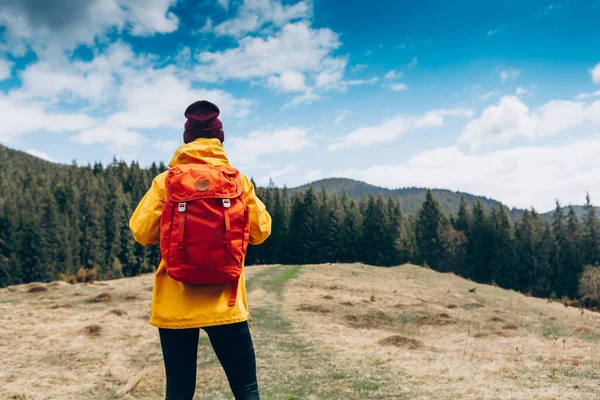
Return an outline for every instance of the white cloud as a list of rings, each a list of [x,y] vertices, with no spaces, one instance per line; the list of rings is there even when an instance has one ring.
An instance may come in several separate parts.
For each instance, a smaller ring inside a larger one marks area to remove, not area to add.
[[[230,9],[229,8],[229,0],[217,0],[219,4],[222,7],[226,10]]]
[[[406,84],[402,83],[396,83],[394,84],[390,84],[389,86],[392,91],[404,91],[408,90],[408,86]]]
[[[47,110],[43,105],[33,102],[22,102],[15,99],[11,96],[0,95],[0,132],[0,142],[5,143],[13,143],[17,141],[19,137],[26,133],[46,131],[60,133],[77,131],[91,126],[96,122],[95,119],[82,113],[73,112],[67,113],[60,113]]]
[[[459,139],[459,143],[469,143],[473,149],[487,143],[502,143],[518,138],[534,138],[552,135],[580,125],[586,122],[590,122],[594,124],[600,124],[600,117],[597,113],[600,109],[600,100],[587,106],[585,103],[559,100],[553,100],[531,111],[519,98],[513,96],[503,96],[498,105],[487,107],[478,119],[471,121],[465,128]]]
[[[333,121],[333,125],[336,126],[340,124],[350,113],[350,112],[346,110],[341,110],[343,111],[338,111],[335,120]]]
[[[236,17],[228,20],[214,27],[214,34],[221,36],[241,37],[249,33],[255,33],[266,27],[272,26],[279,27],[283,26],[295,20],[309,18],[312,16],[312,8],[307,1],[301,1],[292,5],[282,5],[281,0],[244,0],[243,4],[238,8]]]
[[[599,63],[594,67],[589,69],[590,74],[592,75],[592,79],[595,84],[600,84],[600,63]]]
[[[509,80],[513,80],[517,78],[520,74],[520,71],[516,69],[512,68],[507,68],[509,69],[499,69],[499,76],[502,82],[502,83],[506,83]]]
[[[360,71],[365,69],[368,68],[369,64],[356,64],[351,68],[352,72],[360,72]]]
[[[275,181],[279,178],[290,173],[298,170],[298,166],[295,164],[291,164],[281,168],[273,171],[259,179],[259,184],[263,185],[267,185],[271,180]]]
[[[500,96],[502,93],[499,91],[489,91],[480,97],[481,100],[486,100],[492,97]]]
[[[143,135],[138,132],[126,129],[120,130],[103,127],[98,127],[84,130],[75,135],[70,137],[69,140],[75,142],[86,145],[101,144],[105,146],[118,157],[124,157],[129,159],[134,158],[134,156],[140,148],[148,143],[148,139]]]
[[[501,30],[498,29],[491,29],[493,30],[489,30],[487,33],[488,37],[489,36],[496,34]]]
[[[58,162],[47,153],[42,151],[40,151],[33,149],[29,149],[25,152],[31,155],[42,159],[51,162],[56,163]]]
[[[340,89],[343,78],[345,68],[347,64],[347,60],[344,58],[329,58],[324,61],[323,68],[316,78],[316,87],[322,89],[328,90],[335,89]]]
[[[518,87],[517,88],[515,92],[516,95],[527,95],[532,94],[536,87],[537,86],[533,84],[526,88],[520,86]]]
[[[416,67],[419,63],[417,57],[413,57],[407,66],[408,68],[412,68]]]
[[[397,116],[388,120],[377,126],[360,128],[343,137],[336,139],[336,143],[327,147],[331,151],[335,151],[349,147],[355,147],[368,146],[379,143],[390,142],[395,140],[402,135],[412,130],[423,128],[443,126],[445,122],[444,117],[450,116],[457,117],[465,117],[470,118],[473,111],[464,109],[439,109],[430,111],[422,116],[412,117]]]
[[[222,90],[194,88],[192,82],[184,79],[177,66],[173,65],[156,69],[151,57],[135,57],[128,46],[116,43],[89,62],[76,61],[70,64],[62,61],[40,61],[29,66],[21,75],[23,86],[10,92],[11,108],[20,107],[21,111],[14,111],[6,118],[8,122],[0,127],[0,138],[19,135],[31,131],[44,129],[57,131],[78,132],[71,140],[88,145],[102,144],[112,151],[127,155],[132,153],[131,148],[143,143],[141,129],[171,128],[183,131],[185,108],[194,101],[205,99],[212,101],[219,106],[225,119],[242,117],[248,114],[252,101],[245,99],[239,99]],[[81,100],[90,101],[83,103],[84,109],[99,109],[104,117],[94,119],[78,113],[64,115],[51,113],[52,118],[70,118],[67,123],[50,125],[43,122],[49,118],[46,109],[53,109],[64,100],[71,101],[75,109],[82,106]],[[29,116],[25,110],[32,109],[18,104],[39,104]],[[23,115],[27,115],[27,123],[18,122]]]
[[[225,143],[227,151],[233,164],[238,165],[252,165],[257,160],[266,155],[278,153],[294,153],[313,145],[306,129],[293,127],[282,129],[269,132],[261,130],[252,131],[247,136],[227,138]]]
[[[553,207],[554,199],[558,198],[564,204],[579,204],[584,200],[585,192],[589,191],[593,199],[600,199],[600,158],[596,156],[600,150],[600,137],[557,146],[539,147],[521,147],[479,155],[463,153],[457,146],[433,149],[413,156],[403,164],[395,165],[378,165],[367,168],[337,172],[333,174],[366,181],[372,184],[391,188],[412,186],[442,188],[458,191],[464,191],[497,199],[509,205],[523,208],[534,206],[541,211],[550,211]]]
[[[295,97],[288,103],[283,106],[282,109],[293,108],[302,105],[310,104],[321,99],[322,97],[316,94],[310,89],[303,94]]]
[[[193,88],[191,83],[180,78],[169,68],[159,70],[147,69],[127,77],[120,89],[119,95],[123,102],[121,110],[110,116],[106,121],[106,126],[121,129],[145,129],[167,127],[179,128],[183,129],[184,120],[183,113],[186,107],[195,101],[205,99],[213,102],[218,105],[224,118],[237,117],[242,117],[248,114],[252,101],[244,99],[238,99],[227,92],[216,89],[207,90]]]
[[[247,80],[280,75],[287,72],[319,74],[316,80],[321,87],[333,85],[336,79],[341,79],[347,62],[344,58],[333,58],[329,54],[340,46],[338,35],[328,29],[313,29],[305,23],[287,24],[280,32],[267,38],[255,37],[246,37],[240,40],[238,47],[216,52],[203,52],[198,55],[198,60],[201,64],[195,69],[195,79],[207,81],[217,81],[230,79]]]
[[[279,75],[273,75],[268,78],[267,83],[269,87],[281,92],[300,92],[306,90],[305,78],[304,74],[292,71],[286,71]]]
[[[13,95],[25,99],[35,98],[54,101],[60,97],[70,100],[80,99],[91,100],[97,103],[116,95],[118,75],[124,72],[127,67],[132,68],[137,61],[131,48],[127,45],[117,42],[109,46],[104,53],[96,55],[91,61],[87,62],[78,61],[70,62],[65,58],[54,58],[33,63],[20,73],[22,85]]]
[[[7,79],[11,77],[12,71],[13,63],[9,61],[4,59],[0,59],[0,81],[6,80]]]
[[[178,0],[102,0],[42,2],[35,0],[24,0],[18,1],[0,0],[0,25],[6,28],[5,38],[8,43],[4,49],[17,55],[30,46],[37,52],[50,52],[58,55],[62,49],[72,49],[81,44],[93,44],[96,37],[103,37],[113,30],[120,32],[126,31],[135,36],[149,36],[158,33],[167,33],[175,31],[180,23],[178,17],[169,10]]]
[[[579,100],[585,100],[590,99],[594,97],[600,97],[600,90],[597,91],[592,93],[583,93],[576,96],[576,99]]]
[[[183,142],[181,141],[173,140],[169,140],[171,141],[157,141],[153,146],[156,150],[162,153],[170,153],[174,152],[177,148],[181,146]]]
[[[385,80],[392,80],[397,78],[401,78],[403,74],[401,72],[397,72],[394,70],[392,70],[388,72],[384,77]]]
[[[306,180],[309,182],[313,182],[319,180],[323,176],[323,172],[320,170],[312,170],[308,172],[307,172],[305,176],[305,180]]]

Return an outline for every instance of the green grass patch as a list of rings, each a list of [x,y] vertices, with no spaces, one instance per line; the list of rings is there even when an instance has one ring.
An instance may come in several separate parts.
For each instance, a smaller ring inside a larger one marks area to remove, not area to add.
[[[366,391],[373,391],[377,390],[381,387],[378,383],[369,381],[362,381],[358,382],[354,382],[353,387],[355,390]]]
[[[297,265],[299,266],[283,267],[285,268],[283,272],[276,276],[273,280],[274,282],[279,283],[284,283],[295,277],[299,274],[301,267],[301,266]]]
[[[483,304],[475,303],[471,303],[469,304],[465,304],[460,306],[463,310],[467,311],[471,311],[479,309],[485,307]]]
[[[550,319],[544,319],[542,326],[542,335],[545,337],[566,337],[571,336],[566,332],[565,332],[564,328],[555,324]]]

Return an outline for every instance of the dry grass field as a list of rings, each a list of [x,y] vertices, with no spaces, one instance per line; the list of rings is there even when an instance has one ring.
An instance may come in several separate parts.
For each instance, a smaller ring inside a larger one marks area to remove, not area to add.
[[[600,315],[489,286],[475,284],[450,274],[442,274],[410,265],[386,269],[355,264],[293,267],[271,266],[249,268],[247,273],[262,399],[600,399]],[[121,280],[73,285],[59,282],[16,286],[0,290],[0,399],[164,399],[165,382],[157,330],[147,325],[152,275]],[[197,399],[231,399],[225,378],[204,333],[200,343]]]

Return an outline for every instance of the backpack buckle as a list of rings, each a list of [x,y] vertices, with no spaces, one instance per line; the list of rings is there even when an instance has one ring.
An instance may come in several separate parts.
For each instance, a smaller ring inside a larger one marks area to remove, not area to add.
[[[223,199],[222,202],[223,202],[223,206],[226,208],[230,208],[231,207],[231,203],[230,199]]]
[[[178,206],[178,211],[181,213],[186,212],[187,207],[187,203],[183,202],[184,203],[179,203]]]

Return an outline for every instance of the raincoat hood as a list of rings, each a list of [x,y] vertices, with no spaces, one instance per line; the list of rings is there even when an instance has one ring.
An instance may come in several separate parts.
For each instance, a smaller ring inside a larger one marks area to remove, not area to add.
[[[222,144],[219,139],[213,138],[208,139],[204,138],[201,138],[187,144],[185,144],[178,148],[169,164],[169,167],[173,167],[181,164],[208,164],[216,166],[230,166],[230,164]]]

